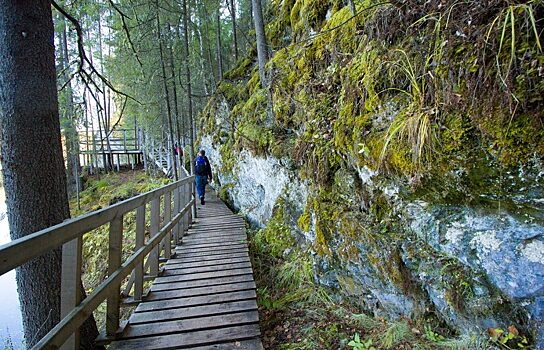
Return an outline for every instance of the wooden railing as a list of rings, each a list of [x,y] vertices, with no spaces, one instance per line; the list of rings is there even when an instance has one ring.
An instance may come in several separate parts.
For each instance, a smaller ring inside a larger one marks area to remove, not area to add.
[[[133,198],[40,231],[11,242],[0,247],[0,275],[20,266],[32,259],[62,245],[61,321],[43,338],[32,349],[77,349],[79,344],[79,328],[89,316],[103,301],[107,300],[105,336],[112,339],[120,330],[121,283],[132,273],[130,280],[134,287],[132,301],[137,302],[142,300],[145,270],[149,269],[148,276],[155,277],[159,275],[159,260],[163,250],[165,258],[170,258],[172,241],[177,244],[182,237],[184,231],[192,222],[194,203],[194,176],[187,176],[182,180]],[[84,300],[80,301],[80,289],[83,235],[105,224],[109,224],[108,277],[99,285]],[[122,263],[123,216],[136,209],[136,240],[133,253]],[[145,243],[146,211],[150,203],[150,226],[149,239]],[[161,223],[161,199],[164,203]]]

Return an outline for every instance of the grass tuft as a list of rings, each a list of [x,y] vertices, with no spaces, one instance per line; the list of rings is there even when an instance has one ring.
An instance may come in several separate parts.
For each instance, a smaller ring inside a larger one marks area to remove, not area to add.
[[[396,346],[403,342],[413,341],[414,337],[411,331],[410,327],[406,321],[398,321],[391,324],[381,339],[381,343],[383,347],[387,349],[391,349]]]

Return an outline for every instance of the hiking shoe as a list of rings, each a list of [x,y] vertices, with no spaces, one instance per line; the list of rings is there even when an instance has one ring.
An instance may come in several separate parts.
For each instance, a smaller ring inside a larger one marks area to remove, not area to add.
[[[205,201],[204,197],[199,198],[201,199],[201,205],[205,205]]]

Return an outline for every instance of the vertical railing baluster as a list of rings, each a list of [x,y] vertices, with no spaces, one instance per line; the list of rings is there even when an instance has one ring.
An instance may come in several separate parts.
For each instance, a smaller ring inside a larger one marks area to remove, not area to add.
[[[146,207],[145,204],[137,208],[136,217],[136,233],[135,252],[139,249],[144,246],[145,240],[145,211]],[[143,291],[144,267],[143,260],[137,264],[135,268],[134,293],[134,301],[142,301]]]
[[[151,239],[159,232],[160,218],[160,198],[157,198],[151,201],[151,213],[150,234]],[[159,270],[159,245],[156,245],[151,252],[148,259],[151,259],[149,264],[150,268],[150,276],[157,277]]]
[[[190,184],[186,182],[181,189],[183,197],[182,202],[182,206],[185,207],[190,201],[190,193],[189,195],[190,188]],[[186,213],[184,216],[183,223],[183,228],[182,237],[188,229],[190,224],[191,218],[192,209],[190,208]]]
[[[176,187],[173,192],[174,192],[174,216],[177,216],[180,211],[180,194],[179,187]],[[182,221],[181,219],[175,226],[173,230],[173,235],[174,245],[176,245],[179,243],[179,239],[180,227],[182,225]]]
[[[193,223],[193,219],[197,218],[197,208],[196,197],[197,199],[196,190],[196,186],[195,181],[192,181],[189,187],[189,199],[187,200],[191,201],[194,197],[195,200],[192,207],[192,212],[189,218],[189,226]]]
[[[61,319],[65,316],[81,302],[81,292],[80,287],[82,260],[82,238],[77,238],[63,245],[62,250],[61,294]],[[65,342],[61,348],[63,350],[68,350],[79,349],[79,341],[80,335],[78,330]]]
[[[171,218],[171,211],[172,207],[171,198],[171,192],[169,191],[164,194],[164,202],[163,227],[168,223],[170,222]],[[163,243],[165,251],[164,257],[167,259],[171,259],[171,235],[172,231],[168,232],[163,240]]]
[[[121,266],[122,260],[122,244],[123,222],[123,216],[121,215],[116,217],[110,222],[109,233],[109,248],[108,273],[110,276]],[[109,296],[107,300],[106,331],[107,337],[114,337],[119,328],[120,306],[120,284],[111,285]]]

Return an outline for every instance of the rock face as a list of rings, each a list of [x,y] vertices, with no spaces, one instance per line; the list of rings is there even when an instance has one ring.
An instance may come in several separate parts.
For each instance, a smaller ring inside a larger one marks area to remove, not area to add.
[[[325,242],[320,241],[320,213],[314,203],[320,189],[310,186],[307,181],[301,179],[291,160],[255,155],[245,149],[229,153],[235,158],[226,160],[220,142],[215,142],[211,135],[202,135],[201,145],[207,152],[217,177],[219,190],[228,196],[231,203],[255,225],[263,227],[271,217],[280,198],[291,214],[290,225],[298,243],[314,247],[326,245],[326,249],[314,249],[316,281],[335,289],[341,294],[380,316],[392,319],[402,316],[420,317],[433,312],[453,328],[465,333],[482,332],[491,327],[504,328],[513,323],[534,335],[539,347],[543,345],[544,299],[544,228],[542,195],[544,187],[542,165],[538,163],[508,178],[511,188],[499,199],[484,189],[475,190],[477,197],[486,199],[485,205],[478,201],[452,201],[439,196],[415,193],[409,190],[410,184],[381,176],[375,171],[365,167],[349,166],[338,171],[334,181],[342,186],[331,190],[346,206],[337,220],[347,223],[336,225]],[[217,116],[217,126],[228,116],[228,108],[223,106]],[[464,187],[462,176],[453,176],[459,188]],[[223,171],[227,160],[232,165],[229,171]],[[345,227],[353,227],[348,235]],[[523,182],[518,186],[511,185],[517,181]],[[300,225],[303,218],[308,225]]]
[[[301,213],[306,204],[307,190],[306,185],[302,182],[291,172],[286,169],[281,160],[270,157],[265,158],[254,157],[247,151],[242,151],[236,158],[234,170],[234,175],[217,172],[217,177],[220,186],[226,188],[231,199],[231,204],[257,226],[265,226],[272,214],[275,203],[280,196],[290,198],[291,202],[296,203]],[[222,169],[222,160],[220,152],[212,142],[210,137],[202,137],[202,148],[206,150],[213,169]]]

